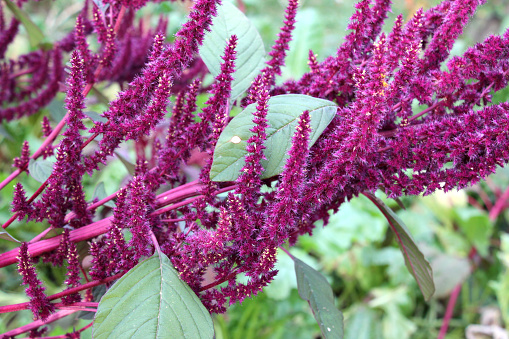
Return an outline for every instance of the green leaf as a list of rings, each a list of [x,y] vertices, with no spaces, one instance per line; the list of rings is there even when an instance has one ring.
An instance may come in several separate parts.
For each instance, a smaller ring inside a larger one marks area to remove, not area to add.
[[[2,239],[14,242],[21,243],[20,241],[16,239],[12,236],[6,231],[1,230],[0,233],[0,239]]]
[[[104,123],[108,121],[108,119],[101,116],[96,112],[92,111],[85,111],[84,114],[94,122],[102,122]]]
[[[67,109],[65,107],[65,103],[59,99],[55,99],[51,101],[51,102],[47,107],[49,110],[50,114],[54,121],[61,121],[67,113]]]
[[[303,111],[309,110],[311,119],[311,130],[309,147],[311,147],[335,116],[337,107],[333,102],[304,95],[296,94],[275,96],[270,98],[267,118],[269,126],[266,131],[267,139],[264,144],[266,148],[264,152],[267,159],[262,161],[264,171],[261,178],[268,178],[280,174],[283,168],[292,144],[292,140],[299,118]],[[253,114],[256,110],[256,104],[251,104],[231,120],[221,134],[215,147],[213,163],[210,172],[210,178],[214,181],[233,181],[240,175],[240,171],[245,163],[247,141],[252,134],[249,130],[253,128]],[[237,143],[232,142],[232,137],[234,141],[241,141]]]
[[[135,173],[135,165],[132,163],[125,157],[118,152],[114,152],[125,167],[130,175],[134,175]]]
[[[434,295],[435,298],[444,298],[448,297],[456,286],[464,282],[470,275],[471,271],[471,267],[468,259],[464,258],[459,258],[446,254],[438,254],[431,259],[431,263],[433,271],[434,281],[436,288]]]
[[[99,200],[101,200],[107,197],[108,195],[105,190],[104,182],[100,181],[102,182],[99,182],[94,190],[93,197],[93,201],[96,197]],[[110,207],[110,208],[114,208],[115,206],[114,202],[110,200],[103,205]]]
[[[462,208],[455,208],[454,213],[455,219],[459,227],[464,233],[472,245],[475,246],[479,253],[483,257],[488,257],[491,237],[493,230],[493,223],[490,221],[487,213],[471,207],[464,207]]]
[[[44,160],[41,158],[37,160],[31,159],[29,162],[28,169],[31,176],[40,183],[44,183],[50,176],[52,172],[54,163],[48,160]]]
[[[209,314],[196,295],[186,283],[182,281],[166,255],[155,255],[137,265],[113,285],[103,296],[98,307],[93,327],[93,337],[97,339],[102,338],[191,338],[213,338],[214,334],[213,323]]]
[[[399,218],[384,202],[373,194],[366,192],[362,193],[367,197],[379,208],[386,218],[395,234],[401,250],[405,259],[406,265],[410,272],[412,274],[425,298],[428,301],[435,292],[435,288],[433,280],[433,275],[431,266],[417,246],[411,236],[403,222]]]
[[[36,47],[41,43],[44,38],[42,31],[32,22],[27,13],[20,8],[15,4],[9,0],[4,0],[7,6],[13,14],[18,21],[20,21],[25,28],[28,34],[30,44],[32,48]]]
[[[343,338],[343,315],[336,307],[334,303],[334,296],[331,288],[326,279],[318,272],[297,258],[293,258],[295,263],[295,269],[297,280],[299,294],[303,299],[307,300],[310,306],[324,338]]]
[[[224,51],[228,39],[235,34],[238,38],[238,43],[236,49],[235,71],[232,75],[234,79],[232,83],[231,102],[250,87],[259,70],[263,68],[265,52],[263,42],[257,30],[248,18],[238,9],[232,3],[224,2],[218,9],[218,14],[213,20],[211,31],[206,33],[203,43],[199,50],[199,54],[213,76],[216,77],[220,72],[220,65],[223,60]]]
[[[361,305],[361,306],[354,308],[351,315],[345,323],[345,339],[383,339],[381,321],[379,312]]]

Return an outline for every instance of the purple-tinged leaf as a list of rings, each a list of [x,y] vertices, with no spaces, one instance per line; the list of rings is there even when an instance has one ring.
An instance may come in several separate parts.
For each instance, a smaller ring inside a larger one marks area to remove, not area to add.
[[[382,212],[388,221],[400,245],[400,250],[402,251],[405,261],[407,267],[415,279],[420,289],[424,296],[425,300],[429,300],[435,291],[431,266],[415,243],[406,227],[396,214],[380,199],[373,194],[368,192],[362,193],[371,200]]]
[[[317,322],[321,330],[323,337],[327,339],[331,338],[343,338],[343,315],[336,307],[334,303],[334,298],[332,290],[324,276],[297,258],[293,257],[295,264],[295,269],[297,280],[299,296],[308,301]]]
[[[21,242],[13,237],[6,231],[0,231],[0,239],[2,239],[14,242],[21,243]]]

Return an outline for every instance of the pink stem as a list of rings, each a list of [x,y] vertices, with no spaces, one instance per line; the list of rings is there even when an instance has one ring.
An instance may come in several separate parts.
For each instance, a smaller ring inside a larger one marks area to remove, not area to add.
[[[451,320],[455,305],[462,286],[461,284],[458,284],[453,290],[450,296],[447,306],[443,321],[437,339],[444,339],[448,329],[450,321]]]
[[[279,247],[282,251],[286,253],[290,258],[292,258],[293,261],[294,259],[294,257],[288,250],[281,246],[282,247]]]
[[[61,292],[55,294],[48,297],[49,300],[53,300],[58,299],[64,296],[79,292],[96,286],[101,285],[106,283],[117,279],[123,276],[125,272],[121,272],[113,276],[99,280],[96,280],[82,285],[67,289]],[[30,304],[28,301],[24,303],[2,306],[0,306],[0,313],[6,313],[28,309]],[[80,305],[84,303],[89,306],[97,307],[99,303],[91,302],[80,302]]]
[[[77,243],[77,242],[89,239],[98,236],[107,232],[113,215],[106,218],[74,230],[70,231],[70,241]],[[54,250],[60,245],[61,235],[49,239],[43,240],[28,245],[28,251],[32,257],[36,257],[44,253]],[[205,196],[199,195],[196,197],[182,201],[152,212],[151,215],[159,215],[165,212],[170,211],[191,203]],[[0,268],[16,263],[19,250],[17,248],[4,253],[0,257]],[[214,192],[215,195],[235,189],[237,185],[232,185]],[[192,195],[197,195],[196,187],[188,187],[188,190],[182,190],[186,195],[191,194],[190,190],[193,190]],[[163,206],[171,203],[173,199],[181,198],[177,195],[159,203]]]
[[[489,218],[491,221],[495,221],[498,216],[502,211],[506,202],[509,198],[509,187],[507,187],[503,194],[499,198],[496,202],[492,209],[490,210],[489,214]]]
[[[0,183],[0,190],[1,190],[22,172],[19,168],[18,168],[5,179]]]
[[[48,317],[45,321],[39,320],[33,322],[27,325],[14,329],[3,334],[3,338],[10,338],[29,331],[33,329],[37,329],[41,326],[48,324],[65,317],[80,310],[65,310],[53,314]]]
[[[110,223],[110,221],[113,217],[111,216],[104,219],[71,231],[70,234],[70,241],[77,243],[77,242],[89,239],[100,235],[106,232]],[[28,245],[29,252],[32,257],[36,257],[46,252],[56,249],[59,245],[62,236],[57,236],[50,239],[42,240]],[[4,267],[16,263],[19,250],[16,248],[12,250],[4,253],[0,257],[0,267]]]

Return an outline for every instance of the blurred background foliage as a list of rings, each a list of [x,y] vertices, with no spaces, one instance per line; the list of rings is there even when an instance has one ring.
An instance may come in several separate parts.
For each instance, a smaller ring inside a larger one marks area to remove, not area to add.
[[[453,311],[446,338],[464,338],[467,327],[475,324],[503,326],[509,324],[509,211],[507,202],[496,220],[490,220],[489,211],[509,185],[509,169],[501,169],[485,181],[468,190],[436,194],[426,197],[403,197],[404,210],[394,200],[386,200],[405,223],[432,265],[437,290],[433,300],[425,302],[414,280],[406,268],[401,253],[384,217],[368,199],[359,197],[343,205],[325,228],[318,224],[312,236],[304,236],[290,252],[325,275],[333,288],[337,306],[345,314],[345,339],[377,339],[381,338],[420,339],[437,338],[451,294],[455,288],[461,290]],[[320,338],[320,332],[308,306],[298,295],[293,262],[284,252],[278,254],[278,275],[273,283],[256,297],[232,306],[226,314],[214,316],[217,339],[256,338]],[[313,50],[319,61],[334,53],[346,33],[349,19],[354,10],[354,2],[350,0],[302,0],[293,40],[281,81],[292,78],[298,78],[308,70],[307,57],[309,49]],[[19,155],[22,141],[29,140],[32,152],[42,143],[40,121],[45,114],[56,124],[62,116],[63,94],[47,108],[36,115],[0,125],[0,180],[11,174],[12,159]],[[502,34],[509,26],[509,0],[489,0],[477,13],[453,48],[452,55],[462,54],[467,47],[485,39],[490,34]],[[72,29],[76,15],[83,3],[44,0],[27,4],[27,11],[49,41],[58,40]],[[282,23],[286,1],[244,0],[245,12],[259,30],[268,52]],[[114,192],[127,178],[134,155],[127,144],[125,152],[94,176],[86,178],[87,199]],[[156,13],[170,17],[168,35],[170,39],[184,21],[189,2],[149,5],[137,14],[148,21],[157,21]],[[15,266],[0,269],[0,305],[27,301]],[[427,9],[440,1],[436,0],[394,0],[393,10],[386,22],[385,31],[389,32],[396,16],[401,12],[407,20],[420,7]],[[60,291],[64,277],[62,269],[41,264],[38,271],[50,294]],[[0,333],[30,322],[32,317],[30,311],[0,315]],[[8,230],[16,239],[29,240],[47,226],[33,223],[16,223]],[[56,336],[86,325],[90,320],[68,318],[51,325],[50,335]],[[0,191],[0,220],[5,221],[11,216],[12,186]],[[30,49],[22,33],[8,51],[8,57],[14,58]],[[117,85],[103,84],[97,88],[110,101],[118,90]],[[40,184],[23,174],[19,179],[23,182],[28,194],[34,193]],[[100,113],[107,107],[92,97],[87,104],[89,111]],[[494,102],[508,101],[509,93],[508,88],[494,95]],[[7,251],[16,245],[0,239],[0,251]],[[90,329],[81,335],[90,338]],[[206,95],[199,99],[203,106]]]

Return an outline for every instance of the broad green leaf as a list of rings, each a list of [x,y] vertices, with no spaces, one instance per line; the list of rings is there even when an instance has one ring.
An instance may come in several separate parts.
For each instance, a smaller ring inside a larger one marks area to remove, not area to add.
[[[108,121],[108,119],[101,116],[96,112],[92,111],[85,111],[84,114],[85,115],[89,118],[94,122],[102,122],[104,123]]]
[[[406,265],[410,272],[416,280],[419,287],[424,296],[425,300],[429,300],[435,291],[435,288],[433,280],[433,275],[431,266],[417,246],[411,236],[403,222],[399,218],[384,202],[373,194],[366,192],[362,194],[366,196],[379,208],[386,218],[395,234],[397,240],[400,245],[400,249],[404,256]]]
[[[21,243],[20,241],[16,239],[12,236],[6,231],[1,230],[0,233],[0,239],[2,239],[14,242]]]
[[[29,39],[30,44],[32,48],[36,47],[41,43],[44,38],[42,31],[33,23],[26,12],[21,9],[15,4],[9,0],[4,0],[7,6],[13,14],[18,21],[20,21],[25,28],[27,32]]]
[[[51,102],[47,107],[49,110],[49,112],[54,121],[61,121],[67,113],[67,109],[65,107],[65,103],[59,99],[55,99],[51,101]]]
[[[50,176],[52,172],[54,163],[48,160],[44,160],[41,158],[36,160],[32,159],[29,162],[28,169],[31,176],[40,183],[44,183]]]
[[[105,190],[104,181],[103,183],[102,181],[98,183],[94,190],[93,197],[93,201],[96,197],[99,200],[101,200],[107,197],[108,195]],[[115,207],[115,203],[111,200],[107,202],[103,205],[110,207],[110,208],[114,208]]]
[[[211,31],[206,33],[203,43],[199,50],[199,54],[213,76],[216,77],[220,72],[220,65],[223,61],[222,57],[228,40],[234,33],[238,38],[238,43],[236,49],[235,71],[233,75],[231,98],[231,102],[250,87],[252,82],[258,73],[264,67],[264,61],[265,52],[263,42],[257,30],[248,18],[238,9],[232,3],[224,2],[218,9],[218,14],[213,20]]]
[[[209,314],[196,295],[186,283],[182,281],[168,258],[163,254],[159,255],[155,255],[137,265],[113,285],[102,297],[98,307],[93,326],[93,337],[97,339],[104,338],[190,338],[213,338],[214,332],[212,320]]]
[[[343,338],[343,315],[336,307],[334,303],[334,298],[332,290],[326,279],[318,272],[303,262],[296,258],[294,258],[299,295],[309,303],[315,318],[321,330],[322,334],[326,339],[331,338]]]
[[[333,102],[304,95],[294,94],[270,97],[267,118],[269,126],[266,131],[267,139],[264,144],[266,148],[263,153],[268,160],[262,160],[264,171],[261,178],[268,178],[280,174],[283,168],[292,144],[292,140],[299,118],[303,111],[309,110],[311,119],[311,130],[309,147],[311,147],[335,116],[337,107]],[[252,134],[249,130],[253,128],[253,114],[256,110],[256,104],[251,104],[231,120],[221,134],[215,147],[213,163],[210,172],[210,178],[214,181],[233,181],[240,175],[240,171],[245,163],[247,141]]]
[[[118,152],[114,152],[125,167],[130,175],[134,175],[135,171],[135,165],[132,163],[125,157]]]
[[[455,219],[459,227],[464,233],[469,242],[474,246],[475,246],[481,256],[486,257],[489,255],[489,249],[491,236],[493,232],[493,224],[489,219],[487,212],[481,211],[472,207],[465,207],[461,208],[455,208],[454,213]]]
[[[471,267],[468,259],[464,258],[459,258],[446,254],[439,254],[430,259],[433,272],[434,283],[436,288],[434,295],[435,298],[444,298],[448,297],[456,286],[464,282],[470,275],[471,271]]]
[[[364,306],[360,306],[353,309],[351,315],[345,323],[345,332],[344,339],[383,339],[380,313]]]

